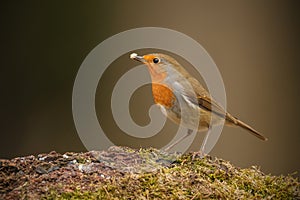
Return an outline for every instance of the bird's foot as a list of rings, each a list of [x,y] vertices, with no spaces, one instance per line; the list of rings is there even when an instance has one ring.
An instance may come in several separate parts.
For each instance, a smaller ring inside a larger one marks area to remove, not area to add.
[[[192,160],[196,160],[194,159],[199,158],[201,159],[205,157],[206,156],[208,155],[206,154],[202,151],[196,151],[198,152],[193,152],[192,155]]]
[[[176,145],[171,145],[166,148],[163,150],[167,152],[175,146]]]

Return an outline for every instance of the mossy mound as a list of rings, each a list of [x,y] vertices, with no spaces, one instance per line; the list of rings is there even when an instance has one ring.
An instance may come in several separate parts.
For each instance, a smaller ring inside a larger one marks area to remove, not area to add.
[[[192,159],[192,154],[180,156],[176,154],[168,154],[155,149],[146,149],[136,150],[120,147],[115,147],[106,152],[68,153],[62,155],[55,152],[48,154],[42,154],[36,157],[32,156],[0,161],[0,168],[2,175],[0,181],[0,199],[106,199],[300,199],[300,185],[298,179],[291,176],[279,176],[265,175],[256,167],[241,169],[224,160],[208,156],[201,158]]]

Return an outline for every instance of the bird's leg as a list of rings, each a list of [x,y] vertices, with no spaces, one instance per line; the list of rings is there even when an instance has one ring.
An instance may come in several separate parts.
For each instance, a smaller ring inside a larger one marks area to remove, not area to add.
[[[196,155],[199,155],[201,159],[202,158],[207,154],[204,153],[206,142],[207,144],[207,140],[209,136],[211,131],[211,127],[210,126],[207,132],[201,145],[200,151],[198,152],[194,152],[193,156],[192,157],[193,161]]]
[[[173,143],[166,148],[165,151],[168,151],[169,150],[179,143],[186,138],[192,134],[193,130],[189,129],[187,130],[187,134],[183,136]]]

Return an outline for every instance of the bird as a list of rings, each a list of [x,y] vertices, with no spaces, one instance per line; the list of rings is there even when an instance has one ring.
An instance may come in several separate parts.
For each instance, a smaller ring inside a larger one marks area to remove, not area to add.
[[[263,141],[268,139],[249,125],[230,114],[212,98],[208,91],[201,85],[199,81],[195,78],[179,63],[172,57],[168,55],[160,53],[152,53],[140,56],[136,53],[133,53],[129,55],[131,59],[138,61],[146,65],[151,77],[152,92],[154,103],[158,105],[165,116],[175,123],[178,124],[183,124],[187,129],[187,133],[165,149],[167,151],[169,150],[189,136],[195,131],[200,132],[207,131],[207,133],[200,149],[200,154],[203,155],[208,135],[209,129],[213,126],[223,124],[225,121],[225,125],[236,127],[240,127],[247,130],[247,131]],[[195,124],[199,125],[196,127],[193,125]],[[185,108],[185,112],[181,110]]]

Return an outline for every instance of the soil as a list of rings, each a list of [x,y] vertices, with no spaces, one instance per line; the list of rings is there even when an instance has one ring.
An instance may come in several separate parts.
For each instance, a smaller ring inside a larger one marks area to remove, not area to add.
[[[239,199],[240,197],[258,199],[262,198],[285,197],[292,199],[300,199],[300,189],[298,180],[290,176],[280,177],[265,175],[255,167],[246,170],[232,166],[229,162],[208,156],[201,159],[192,160],[190,155],[181,156],[177,154],[170,154],[153,149],[141,150],[135,150],[124,147],[113,147],[106,151],[92,151],[84,153],[69,152],[61,154],[54,151],[47,154],[40,154],[36,156],[19,157],[10,160],[0,159],[0,199],[114,199],[155,199],[172,198],[191,199],[210,198],[233,198]]]

